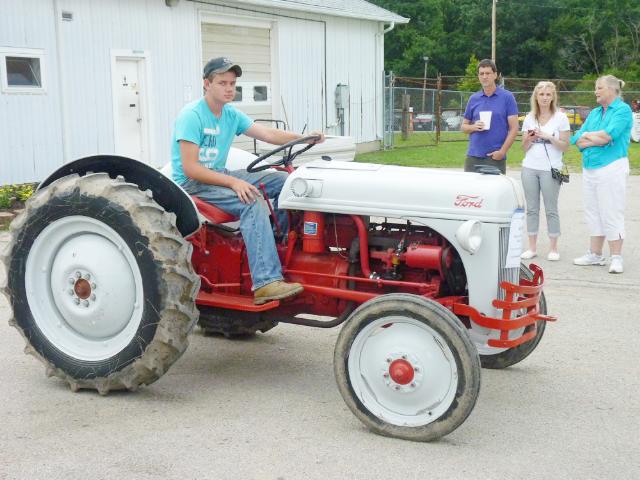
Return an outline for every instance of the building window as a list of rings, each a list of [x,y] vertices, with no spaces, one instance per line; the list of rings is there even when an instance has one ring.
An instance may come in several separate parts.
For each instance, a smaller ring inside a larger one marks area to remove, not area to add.
[[[236,85],[235,96],[233,100],[233,102],[242,102],[243,96],[243,90],[242,86],[240,86]]]
[[[257,105],[263,107],[266,105],[270,105],[271,101],[271,97],[270,84],[265,82],[256,82],[247,81],[236,84],[236,93],[233,101],[238,104],[244,106],[248,106]]]
[[[254,86],[254,93],[253,98],[255,102],[264,102],[268,100],[267,87],[268,86]]]
[[[0,70],[2,78],[2,90],[6,93],[44,93],[45,89],[44,78],[44,51],[40,49],[27,49],[5,48],[0,50]]]

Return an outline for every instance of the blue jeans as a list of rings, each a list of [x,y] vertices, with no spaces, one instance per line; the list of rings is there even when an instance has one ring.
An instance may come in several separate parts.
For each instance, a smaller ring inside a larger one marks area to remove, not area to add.
[[[206,202],[212,204],[225,211],[240,218],[240,230],[245,242],[254,291],[259,288],[275,281],[283,279],[280,261],[277,253],[275,241],[269,217],[269,209],[263,202],[257,201],[250,204],[242,203],[235,192],[231,188],[202,183],[193,179],[188,179],[181,187],[190,194],[194,195]],[[277,210],[277,198],[288,175],[284,172],[265,171],[253,173],[249,173],[244,170],[237,170],[231,171],[225,170],[220,172],[243,180],[259,188],[259,184],[264,183],[268,198],[274,199],[273,204],[282,232],[286,234],[288,227],[288,216],[286,211]]]

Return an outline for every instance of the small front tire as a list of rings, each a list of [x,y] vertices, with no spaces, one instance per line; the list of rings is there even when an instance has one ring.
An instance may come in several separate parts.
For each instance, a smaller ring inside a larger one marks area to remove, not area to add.
[[[481,371],[478,355],[463,326],[456,316],[436,302],[418,296],[405,294],[391,294],[378,297],[360,306],[350,317],[339,335],[334,352],[334,370],[339,390],[348,407],[367,427],[378,434],[415,441],[431,441],[449,434],[464,422],[474,408],[479,392]]]

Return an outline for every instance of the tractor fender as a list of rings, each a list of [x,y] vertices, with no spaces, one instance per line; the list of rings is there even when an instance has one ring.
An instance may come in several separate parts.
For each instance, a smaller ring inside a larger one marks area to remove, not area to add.
[[[136,184],[142,191],[149,190],[153,193],[154,200],[166,210],[176,215],[176,225],[181,234],[185,237],[199,230],[200,222],[197,210],[192,199],[178,184],[158,170],[140,161],[117,155],[95,155],[75,160],[60,167],[39,184],[38,190],[44,188],[60,178],[73,174],[83,176],[90,172],[96,173],[101,172],[107,173],[112,179],[122,175],[127,183]]]

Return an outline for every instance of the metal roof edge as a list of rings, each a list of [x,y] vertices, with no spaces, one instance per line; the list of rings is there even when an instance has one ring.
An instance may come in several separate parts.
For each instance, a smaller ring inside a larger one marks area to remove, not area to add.
[[[410,19],[400,16],[381,7],[375,7],[387,13],[386,15],[378,15],[348,11],[334,9],[317,5],[310,5],[291,3],[282,3],[278,0],[234,0],[236,1],[223,0],[218,3],[213,0],[209,2],[201,0],[189,0],[192,1],[198,1],[198,3],[210,3],[214,5],[225,6],[232,8],[237,4],[247,6],[259,6],[271,8],[277,8],[308,13],[323,14],[334,16],[359,19],[388,23],[393,22],[399,24],[404,24],[409,23]]]

